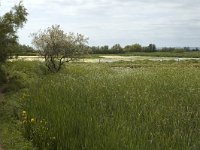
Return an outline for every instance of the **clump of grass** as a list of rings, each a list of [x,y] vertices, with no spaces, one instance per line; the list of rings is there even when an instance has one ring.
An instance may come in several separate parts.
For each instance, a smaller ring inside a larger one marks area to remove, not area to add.
[[[33,150],[37,149],[33,147],[32,143],[25,138],[22,134],[21,130],[22,130],[20,121],[18,119],[18,113],[21,108],[20,101],[19,103],[18,95],[16,95],[12,93],[6,93],[6,94],[3,101],[1,98],[0,103],[0,143],[2,148],[8,150]]]
[[[52,74],[46,75],[41,81],[33,83],[28,92],[28,96],[23,102],[23,108],[30,117],[24,125],[24,135],[30,139],[41,149],[67,149],[72,150],[83,149],[94,150],[103,149],[107,150],[136,149],[197,149],[200,145],[200,133],[198,132],[200,128],[200,112],[199,107],[200,103],[199,99],[200,93],[199,86],[200,88],[200,70],[191,66],[186,67],[174,66],[150,68],[140,70],[135,72],[131,71],[116,71],[112,69],[106,64],[70,64],[67,68],[58,74]],[[45,126],[39,122],[45,120]],[[38,120],[32,123],[31,118]],[[48,128],[48,130],[42,131],[42,128]]]
[[[55,149],[56,147],[56,143],[54,142],[56,138],[52,135],[50,134],[48,126],[46,121],[44,120],[39,120],[28,115],[26,111],[22,111],[21,116],[21,121],[24,129],[25,129],[23,134],[27,139],[32,140],[33,144],[35,144],[38,148],[39,149],[44,149],[42,148],[51,149]],[[37,140],[37,141],[35,140],[36,138]]]
[[[6,86],[2,92],[6,92],[0,96],[2,96],[0,100],[0,143],[2,148],[3,146],[3,149],[10,150],[33,150],[35,149],[30,141],[27,141],[23,136],[21,132],[21,124],[19,120],[19,112],[21,109],[22,98],[24,99],[28,97],[26,96],[28,95],[20,94],[22,91],[26,91],[26,87],[27,89],[31,84],[37,80],[39,80],[39,76],[42,74],[39,68],[40,64],[41,63],[35,62],[27,62],[20,61],[16,62],[9,62],[5,64],[3,69],[4,77],[5,78],[4,85],[6,82]],[[0,71],[0,76],[2,75]],[[20,96],[22,95],[22,97],[19,97],[19,94]]]

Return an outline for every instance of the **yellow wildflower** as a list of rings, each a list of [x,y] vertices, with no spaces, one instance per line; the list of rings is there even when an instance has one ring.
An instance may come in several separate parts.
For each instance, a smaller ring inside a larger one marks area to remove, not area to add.
[[[27,123],[26,119],[25,121],[24,119],[22,123],[24,124]]]
[[[27,120],[27,116],[23,116],[23,120]]]
[[[26,111],[22,111],[22,114],[26,114]]]
[[[35,121],[35,119],[33,117],[31,120],[31,123],[34,123]]]

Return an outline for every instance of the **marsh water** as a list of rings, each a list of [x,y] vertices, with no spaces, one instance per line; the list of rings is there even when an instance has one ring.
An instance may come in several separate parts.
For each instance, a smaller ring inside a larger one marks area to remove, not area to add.
[[[109,62],[126,61],[132,61],[143,60],[160,61],[168,61],[172,60],[176,61],[191,60],[200,60],[200,58],[186,58],[170,57],[160,57],[144,56],[105,56],[103,55],[98,58],[86,58],[77,60],[77,62],[88,62],[92,63]],[[27,61],[44,61],[44,58],[40,56],[19,56],[18,58],[10,59],[10,61],[22,60]]]

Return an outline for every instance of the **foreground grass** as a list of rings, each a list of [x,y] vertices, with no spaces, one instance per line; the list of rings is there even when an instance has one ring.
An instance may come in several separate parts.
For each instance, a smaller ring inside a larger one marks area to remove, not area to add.
[[[3,146],[3,150],[34,150],[32,143],[29,141],[27,141],[22,134],[22,129],[21,122],[19,121],[17,116],[18,116],[19,105],[15,98],[10,96],[6,96],[5,101],[1,101],[0,104],[0,143],[2,148]]]
[[[31,141],[29,141],[23,136],[22,131],[22,124],[20,120],[19,119],[19,111],[20,113],[22,108],[21,105],[22,103],[19,96],[21,92],[26,91],[26,88],[30,88],[29,87],[35,80],[39,80],[37,77],[41,74],[40,70],[39,63],[35,62],[27,62],[25,63],[21,61],[13,63],[8,63],[3,66],[5,71],[6,69],[6,74],[8,74],[9,81],[6,85],[5,91],[3,99],[0,99],[0,143],[4,150],[33,150],[35,149],[32,144]]]
[[[199,107],[200,103],[199,99],[200,93],[200,77],[199,63],[193,63],[185,62],[181,63],[173,62],[169,63],[162,62],[163,64],[156,62],[137,62],[135,64],[127,63],[97,64],[71,64],[58,74],[52,74],[41,76],[42,80],[37,80],[24,92],[18,96],[21,100],[22,108],[20,118],[24,128],[23,132],[24,136],[30,140],[40,149],[56,149],[63,150],[67,149],[72,150],[82,149],[93,150],[103,149],[107,150],[136,149],[198,149],[200,146],[200,111]]]

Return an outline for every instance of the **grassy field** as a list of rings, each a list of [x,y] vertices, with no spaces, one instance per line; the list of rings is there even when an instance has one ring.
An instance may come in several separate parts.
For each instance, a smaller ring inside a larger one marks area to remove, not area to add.
[[[183,52],[162,52],[156,51],[158,52],[132,52],[121,54],[106,54],[107,56],[111,55],[112,56],[145,56],[160,57],[173,57],[188,58],[200,58],[200,53],[199,51]],[[91,54],[85,57],[88,58],[100,58],[100,56],[104,55],[102,54]]]
[[[174,57],[189,58],[200,58],[200,52],[198,51],[193,51],[189,52],[142,52],[128,53],[124,55],[131,56],[148,56],[163,57]]]
[[[4,92],[5,96],[1,97],[2,93],[0,93],[0,145],[3,149],[4,150],[35,150],[37,149],[33,147],[32,143],[25,138],[22,133],[22,123],[19,119],[20,115],[18,114],[21,112],[22,106],[23,103],[20,100],[19,94],[25,90],[29,88],[30,85],[38,79],[37,77],[40,76],[40,68],[34,68],[40,64],[41,63],[33,62],[26,63],[18,61],[20,62],[12,63],[8,63],[2,67],[4,71],[5,70],[9,77],[9,83],[4,83],[6,87]],[[0,89],[2,87],[1,83],[0,85]]]
[[[34,62],[18,62],[10,63],[10,67],[20,76],[25,88],[19,92],[12,95],[19,105],[16,113],[21,123],[21,130],[24,136],[40,149],[77,150],[77,149],[98,150],[103,149],[107,150],[152,149],[198,149],[200,146],[200,103],[199,99],[200,95],[200,65],[198,61],[185,61],[181,62],[169,61],[160,62],[142,61],[138,61],[133,63],[129,62],[102,63],[98,64],[82,63],[74,63],[67,65],[59,74],[51,74],[44,70],[40,63]]]

